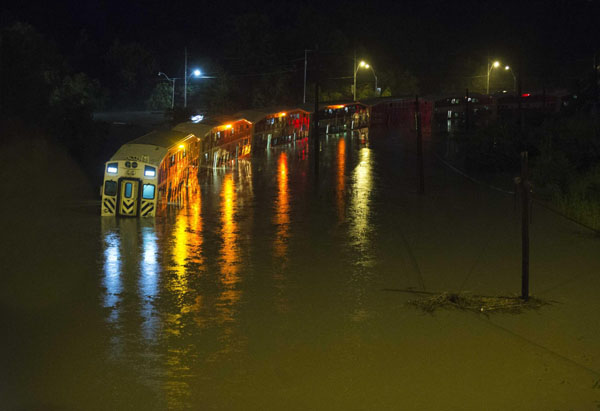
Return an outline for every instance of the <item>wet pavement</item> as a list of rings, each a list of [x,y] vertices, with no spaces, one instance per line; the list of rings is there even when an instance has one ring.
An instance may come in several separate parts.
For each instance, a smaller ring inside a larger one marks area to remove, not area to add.
[[[489,295],[511,295],[520,293],[520,218],[512,197],[473,183],[427,155],[425,196],[418,196],[412,135],[398,131],[373,130],[360,136],[328,136],[323,142],[317,176],[306,145],[277,148],[227,170],[202,173],[178,204],[164,208],[155,219],[99,218],[98,202],[61,197],[42,207],[33,200],[13,201],[3,232],[3,273],[0,300],[4,333],[0,399],[7,409],[567,409],[594,409],[600,406],[600,275],[600,239],[577,225],[534,205],[531,232],[531,294],[556,302],[539,310],[518,315],[502,314],[488,316],[450,310],[425,315],[405,303],[418,296],[399,290],[468,291]]]

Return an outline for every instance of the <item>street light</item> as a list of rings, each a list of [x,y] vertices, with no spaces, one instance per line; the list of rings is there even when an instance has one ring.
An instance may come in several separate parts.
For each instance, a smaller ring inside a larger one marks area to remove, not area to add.
[[[362,67],[368,69],[370,68],[375,78],[375,89],[377,92],[377,77],[373,68],[368,64],[364,61],[361,61],[354,72],[354,89],[353,87],[354,94],[354,101],[356,101],[356,79],[358,70]]]
[[[171,109],[175,108],[174,107],[175,86],[175,83],[178,78],[172,77],[174,78],[170,78],[164,73],[159,71],[158,76],[164,76],[168,81],[172,82],[172,100]]]
[[[187,81],[188,79],[193,77],[197,78],[201,78],[202,74],[200,70],[195,68],[189,76],[187,74],[187,53],[186,56],[186,74],[184,80],[184,108],[187,107]]]
[[[505,65],[505,70],[508,71],[512,74],[513,80],[513,87],[515,94],[517,91],[516,77],[514,73],[514,72],[511,67],[507,65],[506,67]]]
[[[490,78],[490,74],[493,68],[497,68],[500,67],[500,62],[498,61],[493,62],[491,65],[489,59],[488,62],[487,79],[486,94],[489,95],[489,88]]]

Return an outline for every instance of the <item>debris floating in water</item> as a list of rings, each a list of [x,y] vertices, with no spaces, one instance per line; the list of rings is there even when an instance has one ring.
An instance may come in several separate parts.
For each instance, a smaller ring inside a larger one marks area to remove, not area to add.
[[[538,309],[542,306],[552,304],[550,302],[531,297],[526,301],[517,296],[487,296],[473,295],[466,293],[453,293],[443,292],[441,293],[432,293],[427,297],[408,301],[408,304],[412,305],[428,313],[432,313],[439,309],[446,308],[457,309],[482,313],[498,312],[515,314],[519,314],[526,310]]]

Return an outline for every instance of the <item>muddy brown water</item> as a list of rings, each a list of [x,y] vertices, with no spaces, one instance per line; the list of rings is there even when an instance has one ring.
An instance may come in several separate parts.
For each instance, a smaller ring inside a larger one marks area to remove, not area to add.
[[[166,207],[155,219],[100,218],[97,199],[86,201],[70,195],[69,186],[85,191],[73,172],[59,174],[38,193],[30,187],[20,199],[17,181],[3,217],[0,305],[3,325],[0,399],[3,409],[345,409],[595,409],[600,403],[600,275],[600,241],[588,231],[541,208],[533,210],[531,266],[532,294],[559,302],[534,312],[488,316],[448,310],[426,315],[405,303],[416,296],[388,290],[469,291],[487,295],[508,295],[520,293],[520,221],[511,197],[470,182],[430,157],[426,158],[426,195],[417,196],[413,137],[399,131],[371,130],[366,139],[341,135],[323,138],[318,179],[314,173],[310,154],[303,144],[273,149],[231,169],[203,173],[187,193],[183,205]],[[44,202],[45,191],[57,194]]]

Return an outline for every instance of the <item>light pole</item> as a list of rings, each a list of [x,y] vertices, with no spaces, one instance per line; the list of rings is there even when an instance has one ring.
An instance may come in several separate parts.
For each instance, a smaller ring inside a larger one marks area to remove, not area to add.
[[[516,77],[514,73],[514,72],[511,67],[507,65],[506,67],[505,65],[505,70],[510,72],[512,74],[513,80],[513,87],[515,94],[517,91],[516,81]]]
[[[307,103],[306,102],[306,91],[307,71],[307,54],[309,50],[307,49],[305,49],[304,60],[304,85],[303,100],[303,104]]]
[[[373,67],[367,64],[366,63],[366,68],[370,68],[374,76],[375,80],[375,91],[378,95],[377,79],[377,75],[376,75],[374,70]]]
[[[371,68],[372,71],[375,78],[375,87],[377,90],[377,77],[372,67],[364,61],[361,61],[354,71],[354,83],[353,92],[354,101],[356,101],[356,79],[358,70],[362,67],[365,68]]]
[[[172,96],[171,109],[175,108],[174,107],[175,86],[175,83],[178,78],[170,78],[164,73],[159,71],[158,76],[164,76],[168,81],[172,82]]]
[[[491,65],[489,59],[488,62],[487,79],[486,94],[489,95],[489,94],[490,74],[493,68],[497,68],[500,66],[500,62],[498,61],[496,61],[492,64]]]
[[[191,74],[187,77],[187,65],[186,67],[186,74],[184,88],[184,108],[187,107],[187,81],[188,79],[193,77],[198,78],[208,78],[203,76],[200,70],[198,69],[193,70]]]

